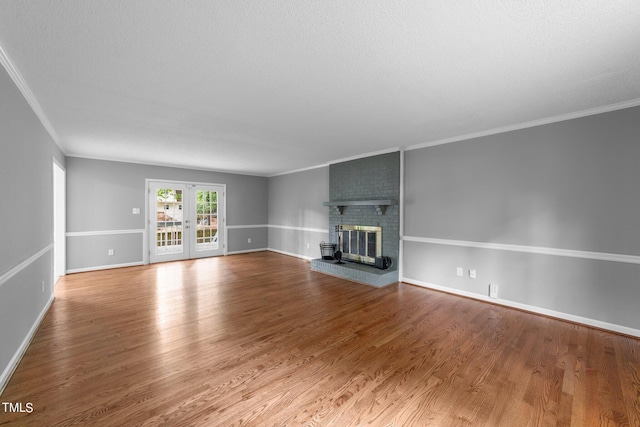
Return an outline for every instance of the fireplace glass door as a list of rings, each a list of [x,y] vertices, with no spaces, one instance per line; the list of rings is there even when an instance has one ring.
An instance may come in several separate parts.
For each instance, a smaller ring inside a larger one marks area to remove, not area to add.
[[[340,225],[338,230],[339,234],[339,249],[341,250],[343,259],[369,264],[375,264],[375,257],[382,257],[382,228],[373,226],[347,225]]]

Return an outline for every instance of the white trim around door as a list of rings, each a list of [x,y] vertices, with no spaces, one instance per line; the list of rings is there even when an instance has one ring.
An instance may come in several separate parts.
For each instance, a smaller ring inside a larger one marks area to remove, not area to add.
[[[53,216],[53,234],[54,248],[53,271],[52,286],[55,287],[58,279],[66,274],[66,170],[62,164],[54,157],[52,158]]]

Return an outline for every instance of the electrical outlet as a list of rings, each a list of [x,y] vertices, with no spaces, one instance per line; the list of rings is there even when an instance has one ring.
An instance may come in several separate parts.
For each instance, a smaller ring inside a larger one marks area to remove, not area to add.
[[[464,273],[463,272],[463,268],[461,267],[457,267],[456,273],[458,277],[459,276],[462,277]]]
[[[114,254],[114,249],[108,249],[108,256],[113,256]]]
[[[489,297],[492,298],[498,298],[498,285],[493,284],[489,284]]]
[[[45,282],[44,279],[41,283],[41,290],[43,294],[45,290]]]
[[[248,243],[251,243],[252,239],[251,241],[251,238],[248,238]]]
[[[469,272],[469,276],[470,278],[475,279],[477,277],[477,273],[475,269],[470,269]]]
[[[140,208],[133,208],[132,210],[132,214],[137,215],[141,214],[140,213]]]
[[[310,243],[307,243],[307,249],[311,248],[310,247]]]

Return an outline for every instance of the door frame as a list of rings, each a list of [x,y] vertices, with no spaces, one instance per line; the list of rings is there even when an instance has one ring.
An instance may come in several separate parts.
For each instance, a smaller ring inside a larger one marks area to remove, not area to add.
[[[52,157],[52,179],[53,213],[52,217],[53,227],[53,240],[54,246],[53,253],[53,257],[52,288],[56,286],[58,280],[62,277],[66,275],[66,168],[54,157]]]
[[[223,252],[222,256],[226,256],[228,251],[227,238],[227,229],[226,212],[227,208],[226,197],[226,184],[206,182],[190,181],[177,180],[154,178],[145,178],[145,220],[145,227],[143,249],[143,260],[144,264],[150,264],[150,252],[151,248],[150,243],[150,235],[156,231],[151,229],[151,224],[149,208],[150,186],[150,182],[161,182],[171,184],[188,185],[221,186],[223,189],[222,200],[223,198],[223,207],[222,212],[223,218],[223,234],[222,238]]]
[[[194,184],[189,187],[188,198],[190,209],[196,208],[196,212],[192,213],[191,217],[194,221],[190,226],[189,234],[190,236],[190,251],[196,249],[190,255],[189,259],[194,259],[215,256],[225,255],[226,243],[225,245],[226,231],[224,225],[226,225],[226,221],[224,217],[224,209],[226,205],[224,197],[226,190],[225,186],[210,184]],[[218,222],[217,233],[218,245],[215,250],[198,250],[197,235],[198,221],[197,202],[197,193],[200,191],[213,191],[218,193],[218,205],[217,213],[222,212],[223,214],[217,216]],[[211,251],[220,252],[212,255]]]

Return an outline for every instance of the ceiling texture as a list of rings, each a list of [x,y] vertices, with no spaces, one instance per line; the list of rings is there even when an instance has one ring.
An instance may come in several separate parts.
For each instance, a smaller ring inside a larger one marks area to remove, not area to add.
[[[516,1],[474,0],[309,0],[104,0],[1,0],[0,5],[0,59],[66,155],[73,156],[269,176],[378,152],[431,145],[640,104],[640,2],[636,0],[520,0]]]

